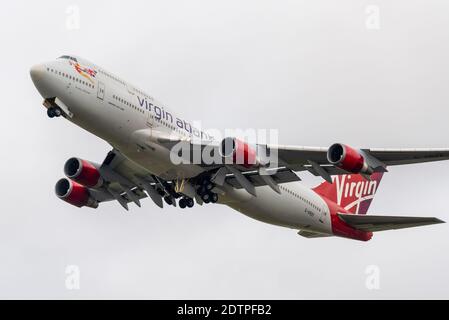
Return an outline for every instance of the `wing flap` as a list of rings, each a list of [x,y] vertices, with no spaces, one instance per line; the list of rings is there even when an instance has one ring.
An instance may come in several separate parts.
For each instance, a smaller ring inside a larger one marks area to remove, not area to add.
[[[338,213],[339,218],[352,227],[359,230],[369,232],[381,231],[399,229],[422,226],[443,223],[445,222],[435,217],[416,217],[394,216],[387,216],[365,215],[346,214]]]
[[[274,181],[275,183],[279,184],[296,181],[300,181],[300,178],[292,171],[286,168],[280,168],[276,169],[276,173],[270,176]],[[241,172],[255,187],[264,186],[268,183],[260,176],[258,171],[252,171],[248,172]],[[236,189],[242,189],[243,187],[236,178],[233,173],[226,176],[226,182]]]

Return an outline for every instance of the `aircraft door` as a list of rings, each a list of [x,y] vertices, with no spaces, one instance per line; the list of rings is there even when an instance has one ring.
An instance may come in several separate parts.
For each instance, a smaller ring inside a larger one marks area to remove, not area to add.
[[[323,207],[322,205],[321,210],[319,221],[322,223],[325,223],[327,219],[327,208],[324,206]]]
[[[98,85],[97,98],[100,100],[104,100],[105,92],[105,87],[104,83],[103,83],[99,81],[98,80]]]
[[[147,127],[152,129],[154,124],[154,118],[152,113],[147,109],[146,111],[145,109],[146,115],[146,125]]]

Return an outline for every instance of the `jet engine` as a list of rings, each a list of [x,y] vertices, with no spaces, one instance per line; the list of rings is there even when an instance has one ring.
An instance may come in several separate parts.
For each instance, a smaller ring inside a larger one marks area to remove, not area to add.
[[[338,144],[334,144],[328,149],[327,158],[330,163],[340,168],[349,172],[354,173],[372,174],[373,170],[367,163],[363,155],[358,151],[346,145],[341,144],[337,143]]]
[[[257,155],[256,150],[246,143],[236,138],[226,138],[222,140],[220,151],[222,156],[229,159],[232,159],[232,163],[235,164],[241,165],[247,168],[253,167],[258,165]]]
[[[73,157],[67,160],[64,166],[64,171],[67,177],[89,188],[98,188],[102,186],[104,181],[100,174],[99,169],[91,163],[85,160]]]
[[[90,195],[87,187],[83,185],[71,180],[66,178],[62,178],[56,183],[55,188],[55,192],[58,197],[63,200],[77,207],[83,207],[85,206],[93,208],[98,208],[98,202],[93,199]]]

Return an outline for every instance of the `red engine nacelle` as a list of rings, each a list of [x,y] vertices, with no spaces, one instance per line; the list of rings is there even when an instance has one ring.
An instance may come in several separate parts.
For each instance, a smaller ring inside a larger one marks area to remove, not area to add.
[[[64,171],[67,177],[87,187],[92,188],[98,188],[103,184],[103,180],[98,169],[94,165],[87,161],[82,159],[76,158],[71,158],[67,160],[64,166]]]
[[[224,138],[221,144],[221,155],[226,158],[232,158],[232,163],[244,166],[244,167],[249,168],[258,165],[257,153],[253,148],[246,143],[238,139],[234,138]]]
[[[66,178],[62,178],[56,183],[55,188],[55,192],[58,197],[63,200],[77,207],[81,207],[88,206],[86,207],[97,208],[99,204],[89,195],[88,188],[76,182]]]
[[[356,173],[364,173],[369,174],[373,173],[373,169],[369,167],[364,158],[358,151],[346,145],[340,144],[333,144],[328,150],[327,157],[329,162],[334,165],[349,172]]]

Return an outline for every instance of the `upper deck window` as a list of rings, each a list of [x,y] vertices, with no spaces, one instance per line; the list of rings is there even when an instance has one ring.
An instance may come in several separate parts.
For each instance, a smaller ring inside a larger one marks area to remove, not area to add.
[[[76,58],[74,57],[69,56],[65,55],[62,56],[57,59],[66,59],[71,60],[75,62],[78,62]]]

